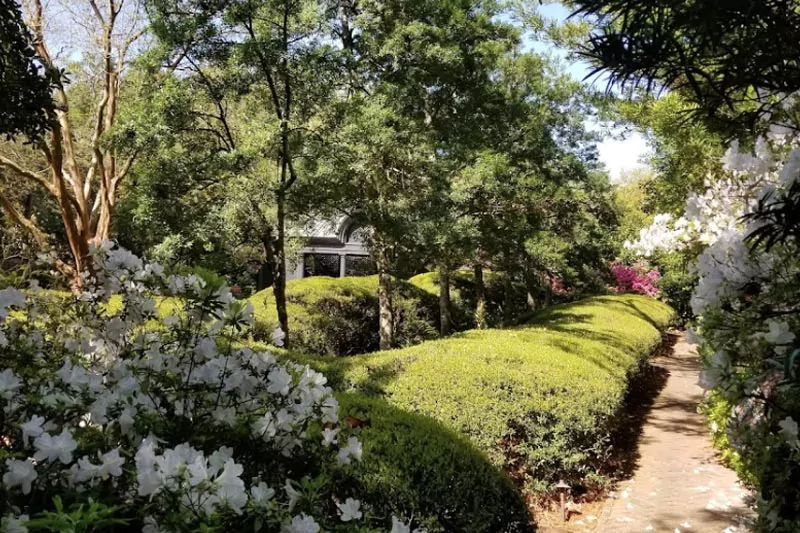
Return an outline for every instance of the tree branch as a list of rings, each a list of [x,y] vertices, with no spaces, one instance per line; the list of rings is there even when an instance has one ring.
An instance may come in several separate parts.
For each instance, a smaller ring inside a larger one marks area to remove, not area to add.
[[[39,245],[43,247],[47,246],[47,238],[44,232],[30,219],[21,214],[13,205],[5,195],[0,190],[0,206],[16,224],[27,230],[33,237]]]
[[[15,173],[16,175],[32,181],[38,184],[50,193],[53,194],[54,190],[52,186],[48,181],[32,172],[21,167],[13,161],[0,154],[0,167],[8,169]]]

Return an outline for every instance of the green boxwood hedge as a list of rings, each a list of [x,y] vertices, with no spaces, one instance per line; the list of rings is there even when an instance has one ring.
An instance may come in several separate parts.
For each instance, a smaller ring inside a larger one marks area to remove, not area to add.
[[[469,439],[497,465],[515,477],[528,490],[545,491],[562,478],[575,485],[601,479],[598,468],[609,452],[609,439],[630,380],[659,343],[662,331],[674,318],[673,310],[663,303],[636,294],[597,297],[557,306],[533,315],[528,325],[504,330],[474,330],[408,348],[349,358],[299,357],[326,373],[334,388],[380,399],[399,410],[425,415]],[[402,449],[399,441],[397,454],[420,455],[415,448]]]
[[[287,305],[293,349],[306,353],[342,356],[376,351],[379,345],[377,276],[333,278],[318,276],[289,281],[287,285]],[[436,297],[406,281],[395,279],[393,283],[393,302],[395,313],[396,342],[400,346],[413,344],[435,337],[438,331],[438,301]],[[256,325],[254,334],[257,340],[269,340],[278,323],[272,288],[254,294],[250,299],[254,307]]]
[[[453,533],[532,532],[530,515],[520,494],[507,475],[490,462],[486,456],[464,437],[431,418],[404,411],[379,398],[368,398],[360,394],[338,394],[343,418],[349,416],[367,422],[357,432],[364,448],[363,460],[341,468],[336,474],[336,482],[345,485],[355,484],[353,492],[370,505],[372,512],[388,516],[414,517],[416,526],[422,525],[429,533],[444,532]]]

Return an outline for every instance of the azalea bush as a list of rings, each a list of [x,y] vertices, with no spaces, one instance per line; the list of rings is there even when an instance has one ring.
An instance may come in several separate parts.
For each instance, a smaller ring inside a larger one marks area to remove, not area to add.
[[[195,276],[169,276],[157,265],[148,265],[127,251],[107,243],[92,252],[93,271],[82,276],[82,292],[57,307],[43,303],[35,284],[23,291],[11,287],[0,291],[0,453],[2,530],[8,533],[30,531],[130,531],[143,532],[236,531],[310,533],[321,531],[412,531],[408,522],[392,516],[374,516],[346,482],[331,483],[329,471],[359,462],[363,453],[360,441],[338,423],[338,404],[323,375],[303,365],[278,362],[270,353],[253,351],[238,343],[252,320],[253,307],[234,298],[226,287],[208,284]],[[167,296],[183,302],[156,327],[156,296]],[[121,304],[109,307],[112,296]]]
[[[725,178],[709,185],[707,192],[690,197],[685,215],[676,220],[659,216],[653,226],[643,231],[639,242],[630,244],[644,256],[663,249],[674,250],[700,249],[694,269],[698,280],[691,299],[692,312],[697,316],[693,337],[699,344],[705,367],[700,383],[709,391],[706,408],[715,443],[723,448],[725,458],[756,491],[757,531],[792,532],[800,530],[800,442],[797,425],[800,418],[800,352],[797,348],[800,329],[800,250],[798,244],[797,202],[800,197],[800,142],[788,129],[773,126],[768,136],[758,139],[752,152],[734,143],[725,155]]]
[[[639,262],[632,266],[629,266],[617,261],[611,265],[611,272],[616,281],[616,285],[613,290],[619,293],[629,293],[640,294],[650,296],[657,296],[661,293],[657,285],[661,276],[658,270],[652,269],[644,262]]]

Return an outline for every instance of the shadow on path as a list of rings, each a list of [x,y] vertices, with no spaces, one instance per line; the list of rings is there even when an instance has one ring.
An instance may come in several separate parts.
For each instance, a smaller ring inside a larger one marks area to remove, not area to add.
[[[748,495],[739,484],[735,473],[719,464],[702,417],[697,411],[703,392],[697,384],[701,363],[695,351],[678,335],[672,335],[672,345],[658,355],[635,384],[629,397],[629,425],[613,442],[626,458],[617,464],[620,482],[616,491],[610,494],[598,523],[597,531],[604,533],[653,532],[684,533],[739,533],[747,531],[743,524],[750,514],[745,502]]]

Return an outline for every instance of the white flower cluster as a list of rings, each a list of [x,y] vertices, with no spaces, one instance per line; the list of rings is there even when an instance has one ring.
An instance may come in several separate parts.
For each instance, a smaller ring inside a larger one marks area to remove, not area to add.
[[[93,251],[94,271],[83,276],[84,291],[54,313],[47,311],[47,296],[34,286],[26,294],[14,288],[0,290],[0,405],[3,411],[0,433],[7,458],[0,470],[12,513],[3,519],[4,531],[24,531],[24,520],[42,510],[30,507],[32,501],[48,501],[64,491],[91,495],[109,504],[148,513],[138,517],[146,533],[171,531],[170,523],[200,524],[211,515],[234,517],[228,530],[239,530],[251,514],[261,522],[282,523],[285,530],[294,533],[319,531],[318,521],[332,518],[296,512],[307,495],[295,482],[282,476],[286,462],[305,455],[308,446],[315,446],[332,461],[345,465],[362,458],[362,445],[355,436],[343,437],[338,426],[338,404],[323,375],[305,366],[278,362],[272,354],[237,346],[237,340],[252,318],[252,307],[235,299],[227,289],[211,287],[198,278],[166,275],[159,265],[147,265],[131,253],[108,243]],[[337,508],[336,521],[350,522],[362,519],[361,502],[348,497]],[[175,311],[159,320],[162,308]]]

